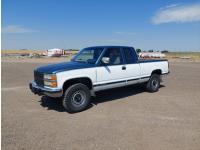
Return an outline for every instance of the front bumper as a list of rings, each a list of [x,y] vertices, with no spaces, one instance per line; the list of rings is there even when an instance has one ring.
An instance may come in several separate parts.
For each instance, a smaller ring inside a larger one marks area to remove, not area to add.
[[[61,97],[63,93],[62,89],[55,89],[42,87],[38,86],[35,82],[31,82],[29,85],[30,90],[35,94],[39,95],[42,96],[40,95],[45,95],[51,97]]]

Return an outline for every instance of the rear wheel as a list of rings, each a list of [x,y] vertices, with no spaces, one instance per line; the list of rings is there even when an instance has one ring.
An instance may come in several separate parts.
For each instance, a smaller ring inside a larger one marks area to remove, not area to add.
[[[90,103],[90,92],[89,88],[85,85],[80,83],[76,83],[78,84],[75,84],[71,86],[65,91],[63,99],[63,105],[66,110],[71,113],[79,112],[85,110],[88,106]]]
[[[157,92],[159,90],[160,84],[160,75],[156,74],[152,74],[146,86],[146,89],[150,92]]]

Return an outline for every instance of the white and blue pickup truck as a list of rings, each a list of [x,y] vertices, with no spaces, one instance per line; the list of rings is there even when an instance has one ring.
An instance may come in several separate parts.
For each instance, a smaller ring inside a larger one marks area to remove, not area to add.
[[[87,108],[90,103],[91,96],[95,96],[95,92],[108,89],[130,85],[134,84],[145,83],[146,89],[150,92],[154,92],[158,91],[160,84],[162,80],[162,76],[169,73],[169,64],[167,60],[139,60],[136,52],[133,47],[121,46],[97,46],[85,48],[78,53],[70,62],[64,62],[40,67],[34,70],[34,79],[29,85],[32,92],[39,95],[44,95],[57,98],[62,98],[64,108],[69,112],[78,112],[83,110]]]

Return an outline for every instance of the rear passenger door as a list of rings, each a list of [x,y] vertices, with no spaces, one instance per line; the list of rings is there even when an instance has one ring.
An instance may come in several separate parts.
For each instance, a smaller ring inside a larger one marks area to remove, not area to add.
[[[126,73],[125,71],[126,75],[126,78],[128,82],[126,83],[130,83],[137,82],[137,80],[134,80],[140,78],[140,66],[138,62],[136,61],[138,60],[137,57],[138,57],[136,53],[133,48],[130,48],[126,47],[128,48],[123,48],[123,52],[125,61]]]

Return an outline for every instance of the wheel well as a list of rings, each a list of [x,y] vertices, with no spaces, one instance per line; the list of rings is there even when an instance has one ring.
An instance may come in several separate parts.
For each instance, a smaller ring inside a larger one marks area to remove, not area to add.
[[[151,74],[156,74],[161,75],[162,73],[163,72],[159,69],[155,70],[150,74],[153,75]]]
[[[67,89],[68,87],[72,85],[77,83],[81,83],[85,85],[90,89],[92,89],[92,82],[89,78],[85,77],[81,78],[76,78],[65,81],[63,85],[63,90]]]

